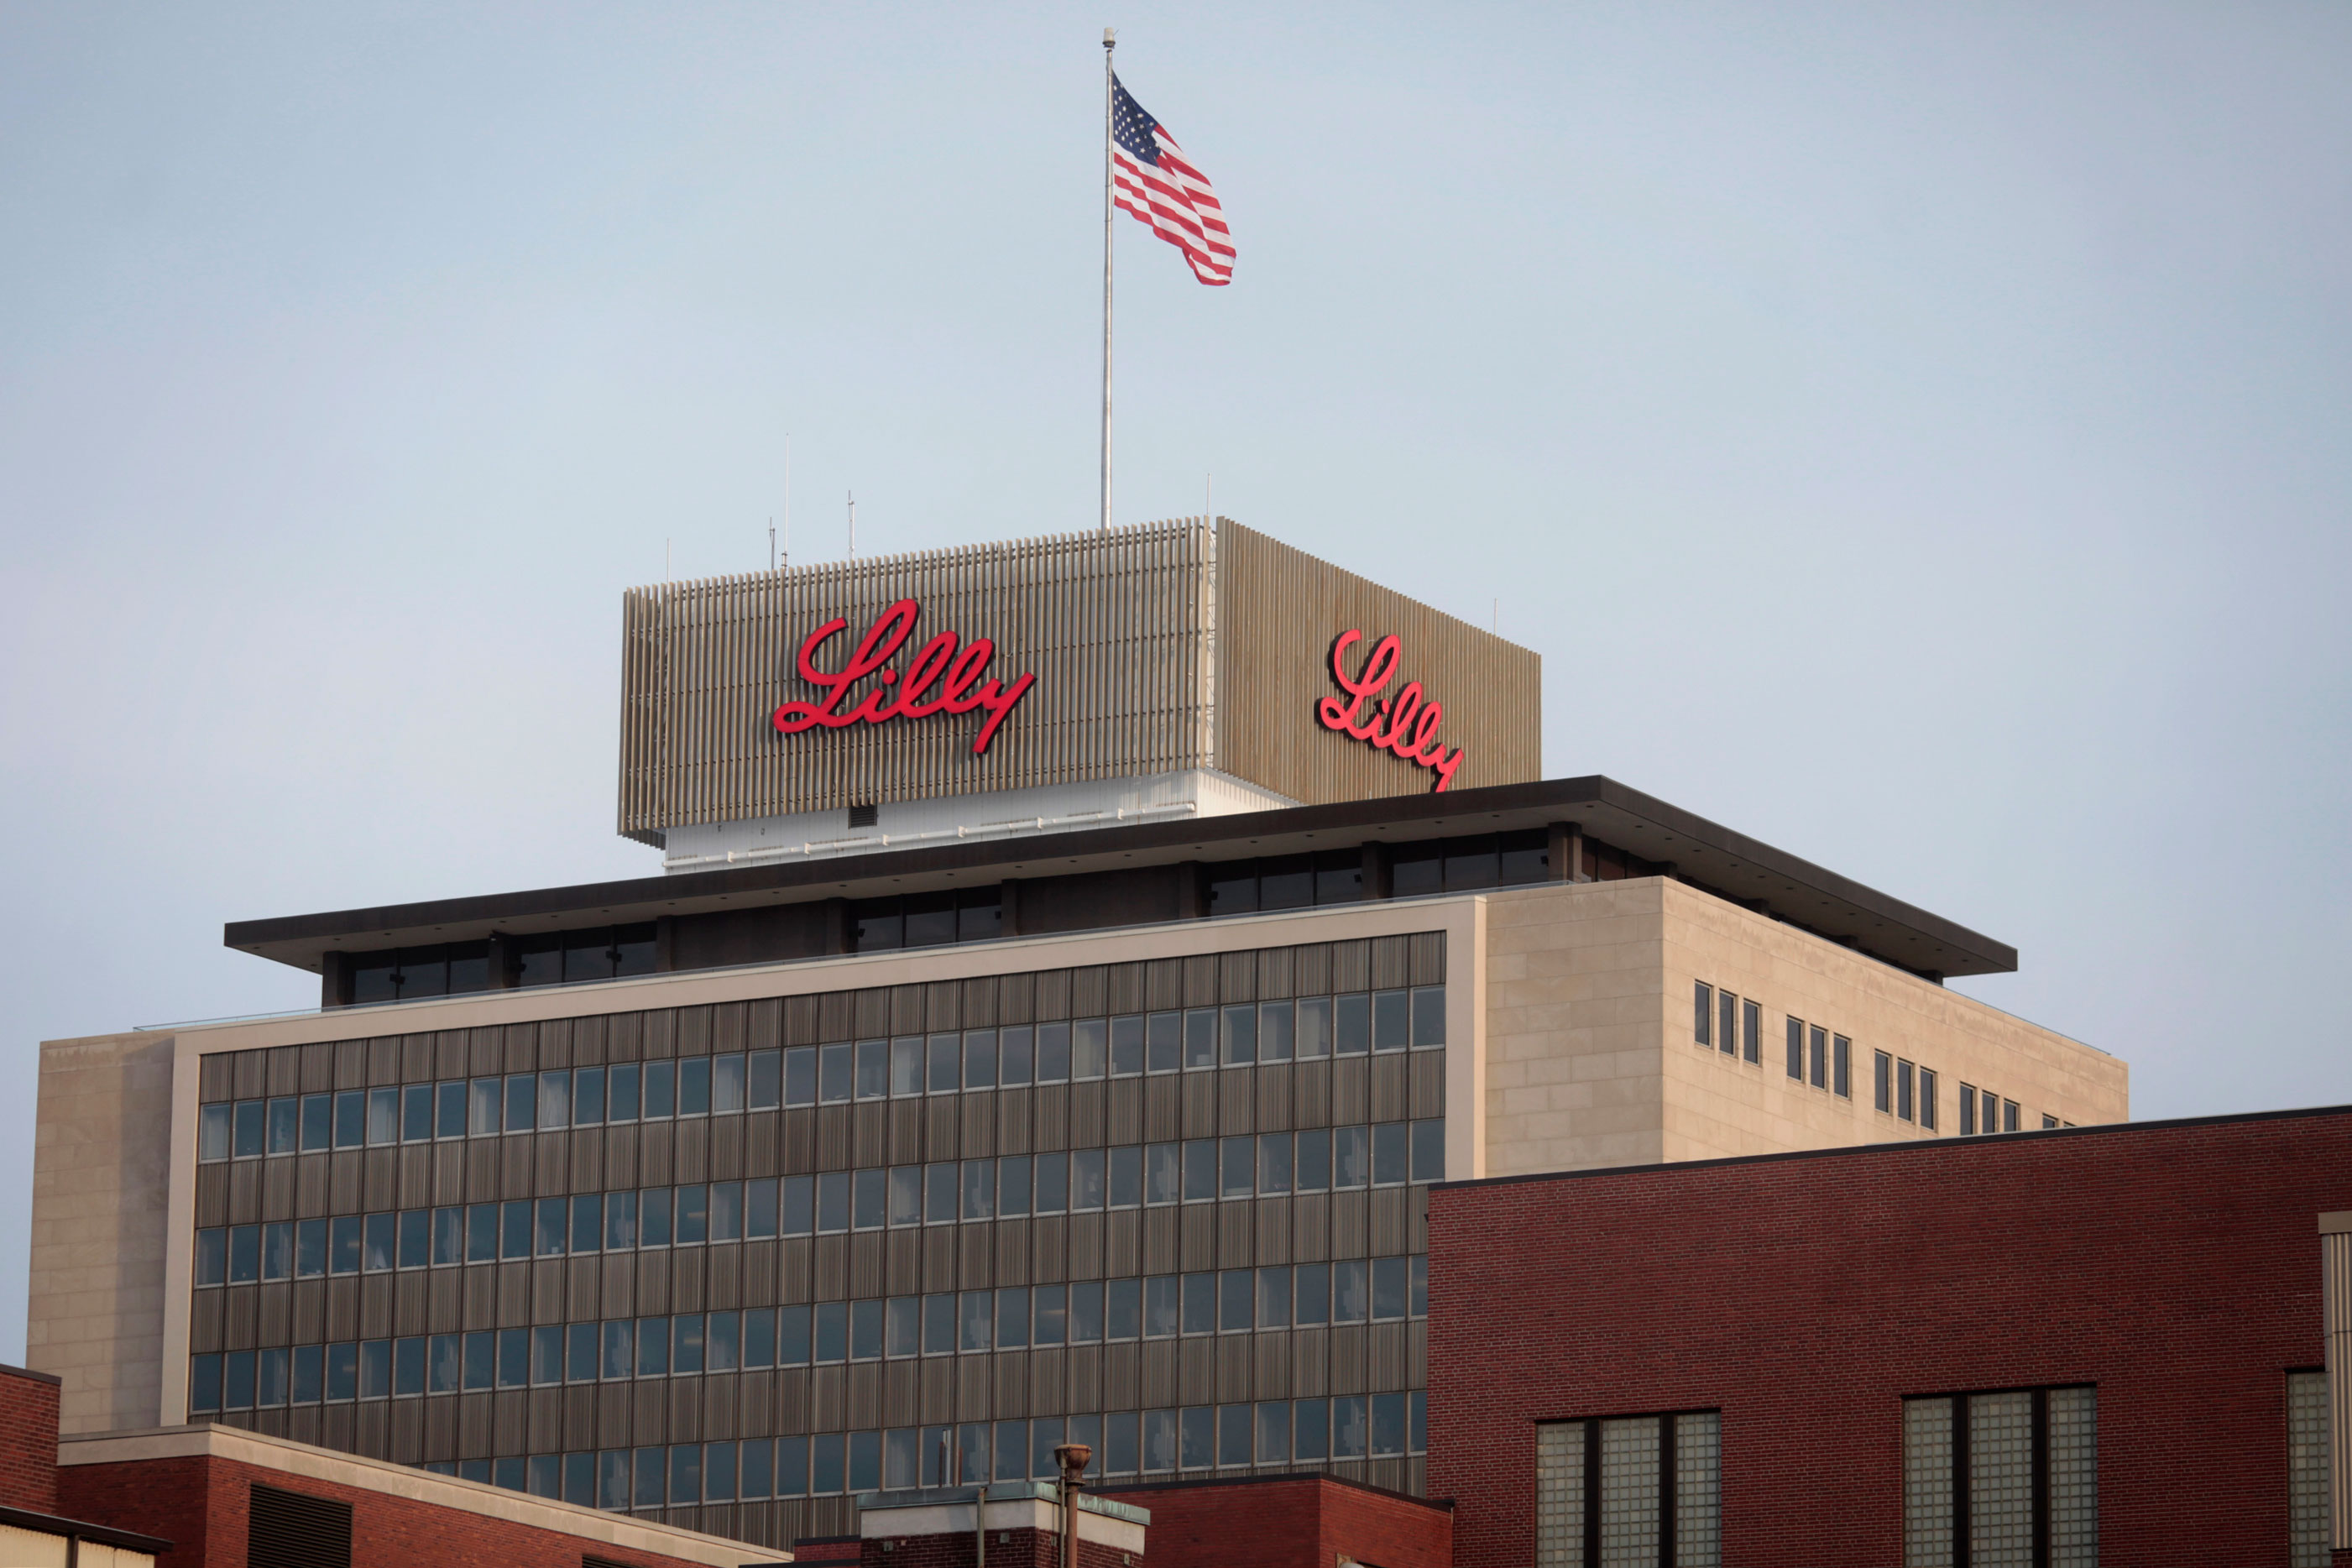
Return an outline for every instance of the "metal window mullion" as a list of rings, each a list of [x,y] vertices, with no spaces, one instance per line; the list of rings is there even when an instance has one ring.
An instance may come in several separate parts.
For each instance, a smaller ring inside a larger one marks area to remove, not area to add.
[[[2032,1394],[2031,1472],[2033,1554],[2034,1568],[2050,1568],[2051,1557],[2048,1390],[2036,1388]]]
[[[1969,1405],[1967,1394],[1952,1395],[1953,1532],[1953,1568],[1971,1568],[1972,1555],[1969,1479],[1970,1462]]]
[[[1675,1568],[1676,1490],[1679,1479],[1678,1454],[1675,1440],[1675,1416],[1670,1413],[1659,1416],[1660,1469],[1658,1555],[1659,1568]]]
[[[1582,1522],[1583,1550],[1582,1560],[1587,1568],[1597,1568],[1601,1561],[1601,1422],[1596,1418],[1585,1421],[1584,1469],[1584,1518]]]

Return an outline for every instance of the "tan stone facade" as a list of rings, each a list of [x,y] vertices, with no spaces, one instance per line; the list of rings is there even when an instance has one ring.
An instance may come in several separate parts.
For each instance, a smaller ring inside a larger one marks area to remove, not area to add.
[[[173,1039],[168,1034],[130,1034],[49,1043],[42,1050],[36,1150],[26,1356],[30,1366],[62,1377],[60,1425],[66,1434],[152,1425],[159,1406],[171,1228],[166,1205],[174,1153],[173,1132]],[[185,1289],[184,1239],[180,1294]]]
[[[1486,896],[1485,1074],[1486,1081],[1486,1174],[1497,1175],[1750,1154],[1957,1134],[1954,1099],[1959,1083],[1987,1088],[2021,1105],[2030,1129],[2046,1113],[2077,1125],[2126,1119],[2129,1075],[2122,1060],[1809,933],[1664,878],[1502,890]],[[1694,982],[1759,1002],[1764,1017],[1759,1062],[1695,1044]],[[1791,1016],[1852,1041],[1850,1093],[1843,1097],[1787,1076],[1784,1028]],[[1872,1068],[1878,1051],[1937,1073],[1940,1112],[1935,1131],[1874,1110]]]

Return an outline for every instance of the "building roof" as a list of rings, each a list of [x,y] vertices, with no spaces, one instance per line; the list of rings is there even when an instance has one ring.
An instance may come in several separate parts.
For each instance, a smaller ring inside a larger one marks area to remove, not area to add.
[[[358,951],[561,931],[602,922],[622,924],[837,897],[855,899],[989,884],[1001,880],[1323,850],[1371,841],[1401,842],[1577,823],[1587,835],[1664,866],[1684,879],[1911,972],[1945,977],[2014,971],[2015,948],[1601,775],[1591,776],[1086,830],[1015,839],[961,842],[791,864],[770,864],[233,922],[224,928],[225,945],[316,972],[329,950]]]

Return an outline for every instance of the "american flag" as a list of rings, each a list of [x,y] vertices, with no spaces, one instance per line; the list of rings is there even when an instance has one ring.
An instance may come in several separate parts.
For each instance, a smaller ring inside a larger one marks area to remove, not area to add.
[[[1189,163],[1161,125],[1138,104],[1114,76],[1113,131],[1115,205],[1149,225],[1158,236],[1181,248],[1202,284],[1228,285],[1235,254],[1218,199],[1207,177]]]

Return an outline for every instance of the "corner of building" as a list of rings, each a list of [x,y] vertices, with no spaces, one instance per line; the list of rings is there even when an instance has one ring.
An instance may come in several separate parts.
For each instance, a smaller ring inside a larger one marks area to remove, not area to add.
[[[60,1378],[59,1424],[67,1434],[155,1425],[162,1401],[173,1141],[158,1132],[173,1125],[174,1037],[168,1033],[126,1033],[45,1042],[40,1048],[26,1356],[31,1368]]]

